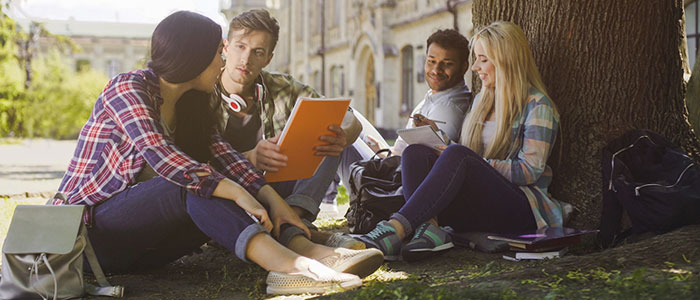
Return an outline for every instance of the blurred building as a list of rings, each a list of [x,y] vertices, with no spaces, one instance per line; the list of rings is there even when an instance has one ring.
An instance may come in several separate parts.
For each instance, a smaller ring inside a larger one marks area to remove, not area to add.
[[[378,127],[392,129],[403,127],[411,110],[423,97],[428,89],[423,74],[427,37],[437,29],[456,28],[467,37],[472,36],[471,0],[305,0],[283,1],[279,0],[247,1],[223,0],[221,10],[229,19],[241,12],[258,7],[267,8],[278,20],[281,27],[280,38],[272,61],[267,70],[285,72],[310,85],[329,97],[351,97],[353,107],[361,112]]]
[[[70,64],[74,66],[76,70],[86,67],[101,71],[109,78],[121,73],[130,71],[137,67],[141,67],[145,61],[148,54],[151,35],[157,24],[146,24],[103,22],[93,22],[70,20],[32,20],[42,24],[50,33],[70,37],[73,42],[78,45],[80,49],[66,56]],[[39,53],[44,53],[50,49],[55,41],[50,37],[41,37],[38,41]],[[18,23],[28,29],[29,20],[19,20]]]

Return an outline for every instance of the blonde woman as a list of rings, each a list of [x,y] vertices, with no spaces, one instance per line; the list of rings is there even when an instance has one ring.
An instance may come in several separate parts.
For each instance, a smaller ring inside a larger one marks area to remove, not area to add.
[[[472,38],[470,59],[473,63],[471,69],[482,80],[482,90],[476,97],[471,110],[465,118],[459,143],[443,148],[441,153],[421,145],[410,145],[402,154],[402,177],[406,204],[387,221],[380,222],[373,231],[358,238],[368,246],[382,250],[387,260],[397,260],[400,254],[406,262],[420,259],[453,247],[449,235],[436,225],[449,225],[458,232],[476,231],[502,233],[515,233],[551,226],[562,226],[562,213],[559,203],[548,196],[547,189],[552,179],[552,170],[546,165],[557,133],[559,117],[553,102],[549,99],[523,30],[513,23],[498,21],[480,30]],[[404,240],[412,234],[412,238],[404,245]]]

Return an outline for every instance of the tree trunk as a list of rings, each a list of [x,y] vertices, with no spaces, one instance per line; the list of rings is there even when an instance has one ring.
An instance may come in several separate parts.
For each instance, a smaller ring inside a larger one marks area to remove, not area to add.
[[[611,140],[632,129],[645,128],[656,132],[679,144],[697,160],[700,156],[698,141],[688,125],[684,96],[686,87],[683,78],[681,46],[682,32],[683,0],[596,0],[574,1],[538,0],[473,0],[473,20],[475,27],[487,25],[496,20],[508,20],[520,25],[528,37],[536,61],[551,98],[557,105],[561,115],[560,139],[549,161],[554,170],[554,180],[551,191],[555,198],[571,203],[578,209],[570,225],[575,227],[594,228],[598,226],[602,201],[601,149]],[[560,164],[557,163],[559,151],[563,151]]]

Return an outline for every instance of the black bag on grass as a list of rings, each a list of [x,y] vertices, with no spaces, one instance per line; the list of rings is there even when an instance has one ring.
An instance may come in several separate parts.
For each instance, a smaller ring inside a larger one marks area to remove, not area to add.
[[[382,220],[388,220],[391,215],[399,210],[405,202],[401,186],[400,156],[389,156],[385,158],[375,158],[376,154],[372,159],[354,162],[350,166],[349,190],[350,194],[350,203],[349,208],[345,216],[351,233],[361,234],[368,233]],[[389,152],[387,148],[376,153]]]
[[[656,133],[645,130],[634,130],[611,142],[602,151],[603,192],[603,207],[598,242],[605,248],[629,235],[650,232],[660,234],[682,226],[700,222],[700,172],[692,160],[680,148]],[[621,220],[624,209],[631,221],[631,227],[621,234]]]

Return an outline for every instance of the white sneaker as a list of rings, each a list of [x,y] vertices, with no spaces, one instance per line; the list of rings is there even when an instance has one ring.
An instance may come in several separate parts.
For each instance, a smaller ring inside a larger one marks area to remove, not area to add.
[[[337,232],[331,235],[324,245],[333,248],[344,248],[358,250],[366,249],[366,245],[362,242],[355,239],[341,232]]]
[[[376,249],[354,250],[342,248],[336,248],[334,254],[319,260],[319,262],[337,272],[353,274],[363,278],[373,273],[384,263],[384,255],[380,250]]]
[[[310,261],[303,271],[296,273],[291,273],[269,272],[267,279],[267,287],[266,292],[269,294],[277,294],[281,295],[288,294],[303,294],[307,293],[318,294],[339,290],[346,290],[361,286],[362,282],[358,276],[350,274],[337,272],[316,261],[306,258]]]

